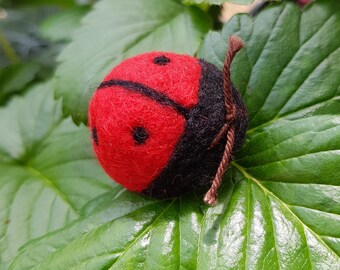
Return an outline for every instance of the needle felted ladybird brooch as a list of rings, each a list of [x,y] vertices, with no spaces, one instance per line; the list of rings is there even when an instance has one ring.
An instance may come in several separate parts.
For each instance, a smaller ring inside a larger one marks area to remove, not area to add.
[[[211,185],[204,198],[205,203],[212,205],[216,203],[216,196],[222,177],[230,162],[233,154],[243,143],[247,124],[247,112],[239,94],[230,81],[230,67],[233,57],[244,45],[237,36],[230,36],[223,72],[208,62],[189,56],[166,52],[154,52],[146,53],[127,59],[111,70],[106,76],[91,99],[89,109],[89,126],[92,133],[93,146],[100,163],[108,175],[129,190],[158,198],[174,197],[186,192]]]

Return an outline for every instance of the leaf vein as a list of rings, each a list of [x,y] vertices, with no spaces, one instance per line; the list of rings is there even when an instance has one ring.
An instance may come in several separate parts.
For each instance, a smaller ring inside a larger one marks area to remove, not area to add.
[[[53,180],[42,174],[43,173],[39,171],[31,166],[26,166],[26,168],[31,174],[39,179],[45,184],[57,193],[59,196],[73,211],[77,216],[79,216],[78,212],[73,204],[65,195],[59,187],[55,184]]]
[[[295,217],[297,221],[310,231],[313,236],[318,239],[319,242],[325,246],[328,251],[337,257],[338,257],[335,251],[323,241],[317,233],[316,233],[310,228],[305,224],[302,221],[290,208],[273,193],[261,184],[262,181],[259,180],[247,172],[247,170],[241,166],[235,163],[233,164],[246,178],[250,179],[256,183],[265,193],[270,195],[277,199],[278,201],[282,203],[283,207],[285,207],[291,214],[291,215]]]
[[[248,169],[250,168],[254,168],[271,165],[272,164],[284,162],[293,159],[295,159],[307,156],[318,154],[325,154],[331,152],[335,152],[335,154],[336,154],[340,153],[340,150],[338,149],[326,149],[328,150],[323,150],[307,153],[302,154],[297,156],[290,157],[283,159],[270,162],[269,162],[254,166],[250,166],[244,167]]]
[[[110,269],[120,261],[133,245],[148,232],[150,231],[152,227],[163,214],[173,205],[176,200],[175,198],[168,206],[164,208],[154,220],[151,224],[149,224],[146,228],[141,231],[139,235],[135,238],[135,240],[130,243],[121,254],[115,262],[114,261],[110,268]]]

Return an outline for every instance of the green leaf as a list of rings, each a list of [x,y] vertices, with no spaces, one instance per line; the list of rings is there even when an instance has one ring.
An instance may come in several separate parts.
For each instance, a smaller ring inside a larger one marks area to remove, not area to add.
[[[89,11],[89,7],[78,7],[68,10],[62,11],[52,16],[47,18],[40,26],[40,32],[43,37],[53,42],[63,41],[67,41],[71,40],[73,33],[80,25],[80,21],[83,16]]]
[[[65,115],[72,115],[73,120],[78,124],[82,122],[86,123],[88,102],[93,92],[108,71],[125,58],[144,52],[155,50],[174,51],[180,53],[195,54],[203,36],[209,29],[210,21],[206,14],[196,7],[188,7],[184,6],[176,0],[141,0],[137,1],[127,0],[103,0],[96,4],[93,11],[88,14],[83,21],[84,25],[76,33],[73,41],[62,53],[59,59],[61,63],[56,72],[56,94],[57,98],[63,97],[63,111]]]
[[[273,6],[265,10],[254,21],[246,15],[234,17],[222,31],[222,35],[213,32],[208,35],[198,55],[221,67],[222,65],[228,36],[233,33],[238,35],[246,41],[246,49],[240,53],[233,66],[233,81],[243,95],[248,109],[251,130],[255,130],[272,121],[276,121],[288,115],[292,118],[313,113],[319,108],[327,108],[329,104],[337,100],[340,92],[338,76],[333,75],[340,72],[340,67],[337,61],[340,53],[337,38],[340,34],[340,28],[333,29],[333,25],[339,25],[339,16],[330,9],[326,1],[321,1],[321,3],[308,7],[301,17],[299,9],[293,5],[287,5]],[[330,113],[339,113],[339,110],[330,109]],[[331,5],[337,8],[339,4],[333,1]],[[318,20],[314,21],[313,16],[318,16]]]
[[[219,194],[219,204],[213,208],[203,205],[202,198],[193,194],[166,201],[151,200],[128,192],[115,189],[88,202],[81,210],[83,216],[69,226],[33,241],[22,247],[20,255],[13,262],[9,269],[224,269],[338,269],[340,262],[340,177],[339,169],[340,157],[339,62],[339,31],[340,18],[337,12],[338,2],[334,1],[317,1],[302,11],[291,2],[269,6],[254,19],[245,14],[236,16],[225,25],[221,33],[212,32],[207,36],[199,54],[209,61],[221,66],[226,50],[226,40],[230,34],[237,34],[245,40],[247,46],[237,55],[232,67],[233,81],[243,94],[249,111],[251,129],[247,133],[246,142],[224,180],[224,185]]]
[[[0,132],[0,200],[1,209],[0,214],[0,268],[5,267],[17,253],[21,245],[32,239],[61,228],[80,216],[80,208],[90,200],[111,188],[111,183],[94,160],[89,142],[89,133],[84,126],[76,127],[70,119],[63,120],[62,116],[60,102],[54,102],[50,82],[37,86],[30,90],[28,94],[23,97],[14,98],[5,108],[0,109],[0,121],[2,128]]]

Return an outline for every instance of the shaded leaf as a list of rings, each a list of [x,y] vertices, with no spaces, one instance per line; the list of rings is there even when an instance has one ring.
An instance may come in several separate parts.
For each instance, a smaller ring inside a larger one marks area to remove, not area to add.
[[[12,95],[20,92],[26,89],[28,84],[33,81],[36,76],[39,69],[39,65],[34,63],[20,63],[18,64],[12,65],[0,70],[0,105],[3,105],[8,99]]]
[[[56,12],[56,8],[40,7],[42,8],[32,8],[6,9],[4,16],[0,23],[0,38],[1,48],[5,44],[6,49],[0,48],[0,66],[8,68],[11,77],[7,79],[7,75],[1,78],[6,84],[8,79],[12,80],[12,74],[16,71],[20,73],[16,80],[16,85],[25,85],[28,79],[26,77],[30,74],[36,73],[36,77],[41,80],[50,76],[55,67],[55,60],[61,49],[61,44],[53,44],[42,39],[37,25],[45,18]],[[39,70],[36,71],[34,66],[39,66]],[[21,77],[23,71],[27,75],[25,76]],[[31,70],[27,67],[31,65]],[[28,86],[22,88],[27,88]]]
[[[38,32],[38,22],[55,11],[54,9],[42,8],[21,8],[19,9],[6,9],[4,17],[1,21],[0,25],[0,29],[5,37],[11,45],[17,56],[20,60],[33,61],[35,57],[41,53],[46,50],[47,42],[41,39]],[[8,66],[3,59],[2,51],[0,57],[1,63],[0,61],[1,66]]]

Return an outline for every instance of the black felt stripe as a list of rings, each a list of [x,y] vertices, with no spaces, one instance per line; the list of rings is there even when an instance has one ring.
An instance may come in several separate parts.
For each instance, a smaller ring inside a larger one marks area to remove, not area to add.
[[[190,110],[180,105],[164,94],[156,90],[137,82],[122,80],[110,80],[108,81],[102,82],[98,88],[98,89],[113,86],[120,86],[130,90],[138,92],[158,102],[163,105],[168,106],[174,109],[182,115],[187,119],[189,118]]]

